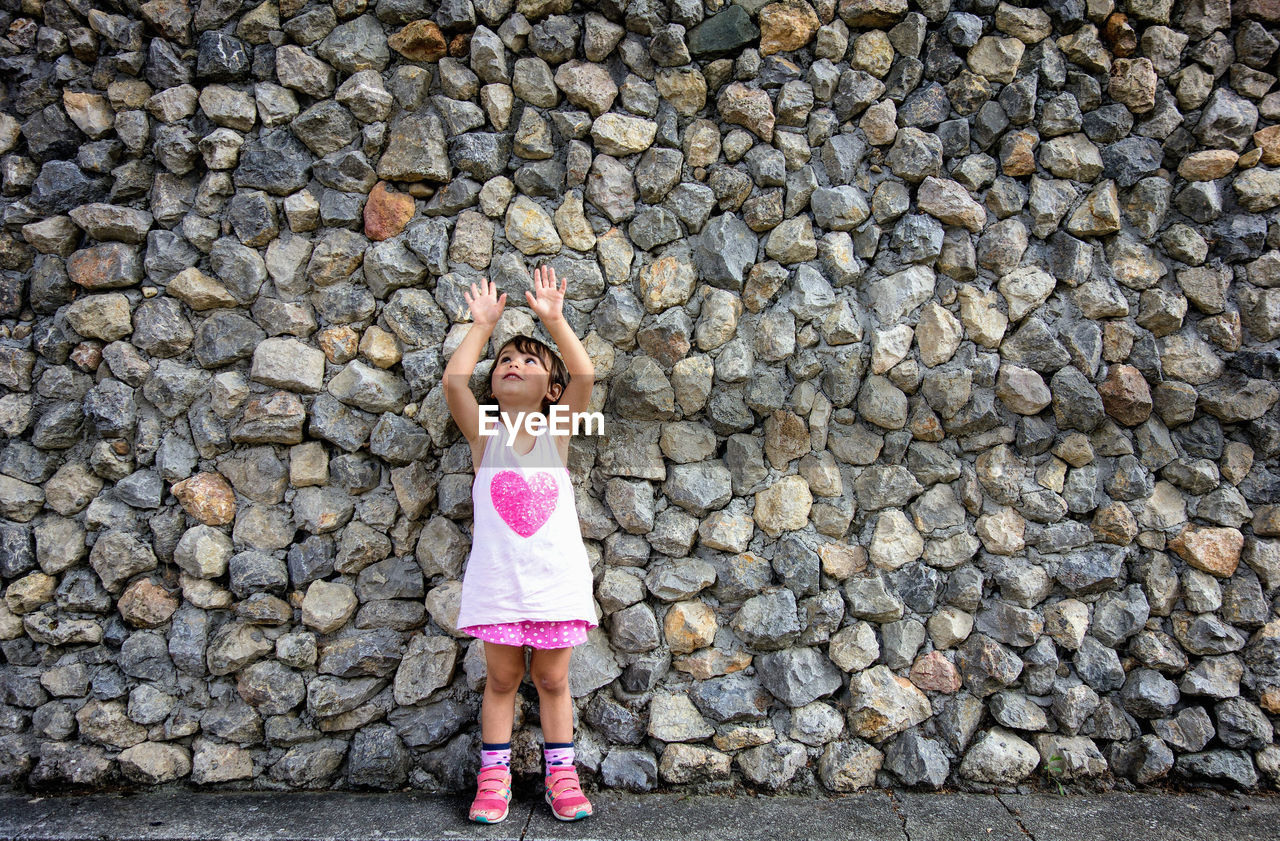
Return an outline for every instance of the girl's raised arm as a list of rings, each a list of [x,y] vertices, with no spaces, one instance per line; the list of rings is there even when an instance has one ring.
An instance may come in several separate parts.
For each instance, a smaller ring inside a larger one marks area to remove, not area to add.
[[[506,302],[506,292],[498,296],[492,282],[483,277],[479,286],[472,282],[470,292],[464,291],[464,298],[470,307],[473,322],[462,342],[452,355],[443,375],[442,382],[448,407],[455,422],[468,442],[475,443],[479,438],[479,404],[470,388],[469,382],[482,353],[500,317]]]
[[[558,347],[570,376],[569,384],[558,402],[566,406],[571,413],[585,412],[588,408],[594,382],[594,367],[584,347],[563,316],[563,303],[567,287],[567,279],[563,279],[558,286],[553,267],[541,266],[533,271],[534,291],[526,291],[526,296],[532,308],[542,321]]]

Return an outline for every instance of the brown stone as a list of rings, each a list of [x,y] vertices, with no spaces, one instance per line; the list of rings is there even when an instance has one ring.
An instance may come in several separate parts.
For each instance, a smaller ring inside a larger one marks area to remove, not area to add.
[[[1251,525],[1256,536],[1263,537],[1280,537],[1280,505],[1265,505],[1257,508]]]
[[[232,440],[238,443],[270,443],[293,444],[301,443],[305,411],[299,395],[290,392],[277,391],[270,394],[254,396],[246,403],[240,423],[232,430]]]
[[[1141,114],[1151,111],[1155,105],[1155,96],[1158,83],[1158,76],[1150,59],[1144,57],[1131,59],[1118,59],[1112,64],[1108,92],[1112,99],[1123,104],[1136,114]]]
[[[326,359],[333,364],[343,365],[355,358],[358,348],[359,336],[354,329],[347,326],[340,326],[326,329],[317,334],[317,341],[321,350],[325,353]]]
[[[185,0],[150,0],[140,6],[139,10],[144,20],[166,38],[186,46],[191,44],[190,25],[192,21],[192,4]]]
[[[1253,139],[1255,144],[1261,151],[1260,163],[1267,165],[1275,165],[1280,164],[1280,125],[1274,125],[1263,128],[1253,134]]]
[[[1234,151],[1222,149],[1197,151],[1185,157],[1178,166],[1178,175],[1189,181],[1213,181],[1228,175],[1236,166],[1239,156]],[[1268,132],[1273,128],[1280,129],[1280,125],[1263,130]]]
[[[1202,527],[1187,523],[1177,536],[1168,542],[1168,547],[1191,566],[1221,578],[1229,578],[1235,571],[1239,562],[1244,542],[1243,536],[1238,529],[1222,527]]]
[[[1113,365],[1110,370],[1106,379],[1098,388],[1106,413],[1125,426],[1136,426],[1146,421],[1151,415],[1153,403],[1149,387],[1141,372],[1131,365]]]
[[[784,469],[792,459],[798,458],[811,451],[811,438],[807,426],[801,417],[786,409],[777,409],[765,420],[765,452],[771,464],[777,469]]]
[[[379,241],[391,238],[401,233],[414,215],[415,205],[413,197],[407,194],[388,191],[386,182],[379,181],[369,195],[364,210],[364,230],[367,237],[372,240]]]
[[[1033,130],[1028,129],[1012,132],[1001,143],[1001,163],[1003,174],[1012,177],[1019,177],[1036,173],[1035,149],[1039,141],[1039,135]]]
[[[963,682],[955,666],[940,651],[934,651],[915,661],[909,673],[909,678],[916,687],[925,691],[934,691],[950,694],[958,692]]]
[[[75,252],[68,260],[66,267],[70,280],[82,287],[92,290],[121,288],[137,284],[142,278],[142,265],[135,249],[131,246],[120,243],[106,243]]]
[[[177,597],[169,593],[165,588],[146,578],[135,580],[124,592],[117,603],[122,616],[129,625],[139,628],[156,628],[168,621],[179,605]]]
[[[1232,5],[1232,11],[1236,17],[1242,18],[1247,17],[1266,23],[1280,23],[1280,0],[1236,0]]]
[[[664,621],[664,635],[672,654],[686,654],[711,645],[718,627],[714,611],[700,599],[674,603],[667,612]]]
[[[1127,16],[1119,12],[1114,12],[1107,17],[1102,30],[1102,37],[1115,57],[1124,58],[1132,55],[1137,50],[1138,42],[1136,33],[1128,21]]]
[[[918,410],[912,414],[909,423],[909,429],[916,440],[931,442],[941,442],[945,436],[940,419],[927,406],[923,406],[922,410]]]
[[[844,580],[865,569],[868,561],[868,556],[865,547],[859,546],[853,546],[841,543],[826,543],[817,548],[823,572],[836,580]]]
[[[1138,535],[1138,525],[1130,509],[1122,503],[1114,502],[1099,509],[1095,515],[1092,527],[1095,538],[1104,543],[1123,546],[1131,543]]]
[[[172,486],[172,491],[187,513],[205,525],[214,526],[226,525],[234,520],[236,508],[235,496],[231,486],[222,475],[212,472],[201,472]]]
[[[705,680],[743,670],[752,663],[752,655],[742,651],[724,651],[715,648],[707,647],[688,655],[674,658],[671,666],[678,671],[686,672],[696,679]]]
[[[767,142],[772,142],[775,119],[769,94],[762,90],[749,88],[740,82],[734,82],[726,87],[717,100],[717,106],[721,119],[726,123],[745,127]]]
[[[780,2],[771,3],[760,10],[758,17],[761,32],[760,51],[762,56],[797,50],[805,46],[813,37],[820,25],[818,17],[812,6],[802,0],[784,0]]]
[[[881,27],[888,28],[897,23],[907,11],[908,7],[906,0],[839,0],[839,15],[849,27],[857,29]]]
[[[71,360],[82,370],[88,372],[95,372],[102,361],[102,344],[94,340],[87,340],[77,344],[70,354]]]
[[[444,35],[435,22],[423,19],[411,22],[387,39],[387,45],[411,61],[435,62],[446,55],[447,45]]]

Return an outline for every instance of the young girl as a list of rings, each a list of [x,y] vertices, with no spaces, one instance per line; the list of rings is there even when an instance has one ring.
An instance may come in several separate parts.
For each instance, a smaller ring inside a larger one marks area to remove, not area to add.
[[[452,417],[472,447],[473,480],[473,543],[464,577],[458,625],[461,631],[485,642],[487,677],[481,712],[482,750],[477,794],[469,813],[471,820],[493,824],[506,818],[511,795],[510,746],[516,693],[525,673],[524,648],[532,648],[530,674],[538,692],[544,746],[546,799],[558,820],[572,821],[590,816],[593,807],[583,794],[573,762],[573,710],[567,677],[572,646],[587,641],[587,630],[598,625],[592,595],[592,576],[576,513],[574,493],[567,466],[569,436],[531,435],[522,423],[512,437],[506,423],[498,423],[494,434],[487,434],[469,380],[503,310],[507,295],[496,296],[492,282],[485,280],[465,294],[474,323],[446,366],[443,385]],[[595,375],[591,360],[561,313],[567,281],[558,287],[553,269],[543,266],[533,272],[534,293],[525,291],[529,304],[565,355],[563,363],[547,345],[530,337],[517,336],[500,347],[490,377],[490,392],[503,418],[514,427],[521,412],[547,414],[554,403],[579,413],[587,408]]]

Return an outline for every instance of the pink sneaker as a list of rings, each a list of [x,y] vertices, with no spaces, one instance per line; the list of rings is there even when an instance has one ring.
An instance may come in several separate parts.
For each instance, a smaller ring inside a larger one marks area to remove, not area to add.
[[[477,777],[477,793],[469,812],[469,820],[482,823],[499,823],[507,817],[511,795],[511,785],[512,779],[509,767],[501,765],[497,765],[482,768]]]
[[[562,821],[574,821],[590,816],[592,812],[592,805],[582,792],[577,770],[572,766],[553,766],[545,776],[546,799],[555,817]]]

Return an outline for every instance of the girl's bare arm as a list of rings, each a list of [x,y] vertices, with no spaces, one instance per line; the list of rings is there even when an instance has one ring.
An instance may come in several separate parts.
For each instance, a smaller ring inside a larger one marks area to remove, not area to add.
[[[482,278],[479,290],[473,282],[470,293],[464,292],[464,297],[471,309],[473,322],[462,342],[451,357],[442,378],[446,401],[453,419],[468,442],[475,443],[479,438],[479,404],[469,386],[470,379],[501,314],[506,301],[506,293],[498,296],[491,281]]]
[[[531,307],[543,322],[559,350],[570,376],[570,382],[564,393],[557,402],[567,406],[572,413],[585,412],[589,404],[594,381],[594,366],[584,347],[563,316],[562,310],[564,295],[567,290],[567,278],[557,284],[554,269],[549,266],[536,268],[533,276],[535,292],[525,292]]]

